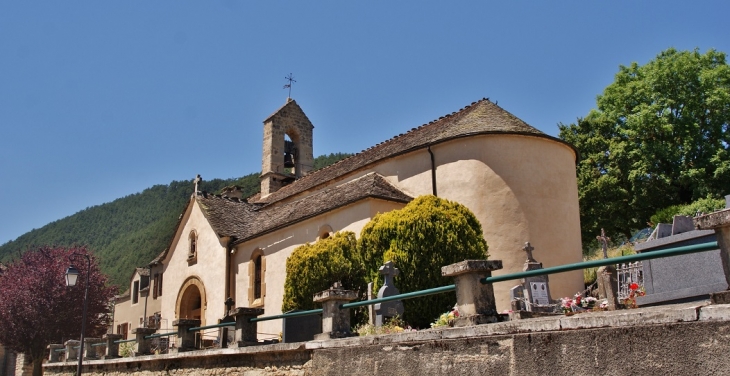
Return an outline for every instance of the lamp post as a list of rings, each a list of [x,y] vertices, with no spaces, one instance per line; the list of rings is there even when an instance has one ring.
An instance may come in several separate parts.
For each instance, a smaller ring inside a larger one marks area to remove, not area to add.
[[[82,322],[82,326],[78,359],[78,366],[76,375],[80,376],[82,372],[84,345],[84,335],[86,327],[88,299],[90,268],[90,258],[88,254],[74,253],[70,256],[70,261],[74,261],[77,255],[86,257],[87,263],[87,271],[85,287]],[[66,272],[66,282],[67,286],[72,287],[76,285],[80,272],[72,265],[70,265]]]

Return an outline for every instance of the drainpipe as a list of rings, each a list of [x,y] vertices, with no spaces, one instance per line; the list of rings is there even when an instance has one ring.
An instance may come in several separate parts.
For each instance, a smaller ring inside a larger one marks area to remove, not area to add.
[[[234,251],[232,248],[233,237],[229,237],[225,247],[226,251],[226,263],[225,267],[226,269],[225,292],[225,296],[226,301],[230,297],[231,291],[231,278],[232,274],[231,270],[232,266],[232,258]],[[223,317],[228,315],[227,307]]]
[[[428,145],[427,149],[430,155],[431,162],[431,166],[432,188],[432,194],[437,197],[437,188],[436,175],[436,171],[435,160],[434,155],[431,149],[431,145]]]

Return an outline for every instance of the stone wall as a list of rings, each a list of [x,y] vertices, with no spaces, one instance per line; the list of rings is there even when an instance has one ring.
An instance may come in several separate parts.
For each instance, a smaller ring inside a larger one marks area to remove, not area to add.
[[[453,375],[488,374],[511,375],[591,375],[623,375],[627,374],[658,375],[676,374],[709,375],[727,374],[730,362],[730,305],[703,306],[686,304],[671,307],[654,307],[625,311],[581,314],[570,317],[532,319],[460,328],[453,328],[396,334],[229,349],[197,351],[175,355],[163,355],[90,362],[85,366],[84,374],[113,376],[130,375],[235,375]],[[45,364],[45,375],[72,375],[75,369],[73,363]]]

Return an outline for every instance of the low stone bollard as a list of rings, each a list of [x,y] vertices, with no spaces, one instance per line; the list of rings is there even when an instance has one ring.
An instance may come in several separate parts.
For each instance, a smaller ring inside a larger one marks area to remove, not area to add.
[[[59,362],[61,354],[63,354],[63,351],[56,351],[64,348],[64,344],[51,344],[47,346],[47,349],[49,349],[49,363]]]
[[[91,346],[96,344],[103,343],[103,340],[100,338],[85,338],[84,345],[85,349],[84,350],[84,359],[99,359],[98,352],[98,346]]]
[[[106,352],[102,359],[110,359],[119,358],[119,343],[115,343],[115,341],[122,340],[123,336],[122,334],[106,334],[104,337],[104,341],[106,341]]]
[[[322,340],[334,338],[343,338],[351,335],[350,328],[350,309],[339,309],[340,305],[351,301],[357,299],[357,292],[350,290],[344,290],[338,281],[329,289],[315,294],[313,298],[314,302],[322,303],[323,307],[322,324],[322,333],[314,335],[314,340]]]
[[[178,334],[177,334],[179,343],[177,349],[172,352],[182,352],[194,350],[196,349],[195,342],[195,338],[196,332],[189,331],[190,328],[199,327],[202,321],[198,319],[178,319],[173,322],[173,326],[177,328]]]
[[[454,320],[454,326],[458,327],[498,322],[498,316],[492,284],[481,284],[480,279],[491,276],[491,271],[502,269],[502,260],[466,260],[442,267],[442,275],[454,277],[456,288],[457,303],[459,311],[459,317]]]
[[[63,344],[66,348],[66,361],[79,359],[78,358],[79,350],[78,346],[82,342],[74,339],[70,339]]]
[[[145,339],[144,337],[155,333],[156,329],[148,328],[136,328],[132,330],[132,334],[136,336],[136,340],[134,348],[134,355],[137,356],[142,355],[146,355],[150,354],[151,344],[151,339]]]
[[[235,340],[239,347],[258,345],[257,336],[257,322],[250,322],[249,320],[264,314],[264,309],[258,308],[236,307],[229,311],[229,316],[235,318]]]

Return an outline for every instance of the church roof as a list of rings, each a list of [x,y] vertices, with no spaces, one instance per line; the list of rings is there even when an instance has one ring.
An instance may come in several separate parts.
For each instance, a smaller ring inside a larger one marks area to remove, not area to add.
[[[326,183],[346,174],[367,166],[378,161],[423,148],[435,144],[457,138],[480,134],[518,134],[549,138],[560,142],[564,142],[545,134],[521,120],[487,99],[482,99],[458,111],[394,137],[325,168],[312,172],[269,195],[263,198],[258,194],[249,198],[249,202],[266,204],[276,202]]]
[[[195,197],[213,229],[219,237],[229,236],[235,238],[234,245],[252,238],[335,209],[345,206],[366,198],[377,198],[406,203],[413,199],[389,183],[380,175],[376,173],[370,173],[360,178],[332,187],[283,205],[253,205],[241,200],[226,198],[221,196],[205,194]]]

